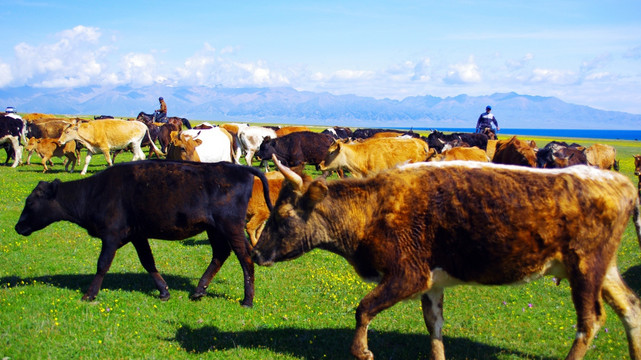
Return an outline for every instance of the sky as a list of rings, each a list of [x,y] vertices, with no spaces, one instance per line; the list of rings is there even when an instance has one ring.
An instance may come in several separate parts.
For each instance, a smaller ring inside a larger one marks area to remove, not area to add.
[[[397,99],[416,96],[490,95],[497,92],[514,92],[527,95],[554,96],[564,101],[600,109],[641,114],[641,1],[544,0],[540,1],[475,1],[459,0],[437,1],[305,1],[154,1],[0,0],[0,89],[24,86],[42,87],[127,86],[139,87],[159,83],[177,86],[290,87],[298,90]]]

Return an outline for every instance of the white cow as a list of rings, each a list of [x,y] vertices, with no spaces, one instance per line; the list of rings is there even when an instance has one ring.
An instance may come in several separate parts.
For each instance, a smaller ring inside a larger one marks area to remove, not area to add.
[[[255,153],[260,147],[265,137],[272,139],[277,137],[275,130],[269,128],[257,126],[249,126],[239,129],[239,134],[238,134],[242,149],[246,153],[245,158],[247,165],[251,166],[253,157]]]
[[[233,162],[234,150],[232,144],[232,137],[227,131],[218,127],[207,129],[196,129],[184,130],[178,134],[172,133],[172,140],[167,155],[167,159],[174,160],[181,160],[207,162],[215,162],[224,161]],[[180,149],[180,151],[175,151],[175,149]]]
[[[73,123],[64,129],[59,140],[61,146],[74,139],[84,145],[87,149],[87,154],[81,175],[85,175],[90,161],[93,154],[99,153],[103,153],[109,166],[113,165],[110,155],[110,151],[124,149],[131,147],[133,154],[133,161],[146,159],[144,153],[141,149],[141,143],[144,137],[149,135],[149,131],[147,127],[144,123],[137,121],[115,120],[100,120],[84,123]],[[154,152],[159,156],[164,154],[151,142]]]

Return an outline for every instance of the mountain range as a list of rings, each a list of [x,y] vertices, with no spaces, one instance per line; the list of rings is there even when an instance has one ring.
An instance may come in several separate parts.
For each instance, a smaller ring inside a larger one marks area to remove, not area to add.
[[[479,96],[460,95],[453,97],[418,96],[408,97],[401,100],[381,99],[352,95],[335,95],[325,92],[298,91],[291,88],[240,88],[154,85],[136,88],[125,86],[110,87],[92,86],[73,88],[50,88],[20,87],[0,89],[0,106],[14,106],[18,112],[81,115],[111,115],[119,117],[134,117],[141,111],[150,113],[158,107],[158,97],[163,95],[168,105],[168,115],[198,120],[316,125],[328,126],[426,128],[473,128],[479,115],[484,111],[486,105],[491,105],[501,128],[560,129],[612,129],[629,130],[641,128],[641,115],[614,111],[606,111],[564,102],[557,98],[517,94],[513,92]]]

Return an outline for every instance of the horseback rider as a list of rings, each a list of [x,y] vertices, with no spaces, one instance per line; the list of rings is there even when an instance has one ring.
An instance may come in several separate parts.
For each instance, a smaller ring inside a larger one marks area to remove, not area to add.
[[[493,114],[491,114],[491,109],[492,109],[490,105],[488,105],[485,112],[480,115],[477,121],[476,129],[475,133],[485,133],[488,131],[494,133],[494,130],[492,128],[492,122],[496,127],[496,132],[500,131],[497,120]]]
[[[153,122],[154,122],[166,123],[167,121],[167,117],[166,119],[167,113],[167,106],[165,102],[163,97],[159,97],[160,109],[154,111],[154,115]]]

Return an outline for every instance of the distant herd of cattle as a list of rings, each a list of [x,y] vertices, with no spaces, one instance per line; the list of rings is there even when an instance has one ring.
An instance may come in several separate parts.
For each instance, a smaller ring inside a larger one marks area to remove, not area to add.
[[[410,131],[332,127],[318,134],[303,127],[269,128],[236,123],[217,126],[202,124],[193,128],[184,118],[165,124],[149,123],[141,113],[137,121],[106,119],[87,121],[21,119],[10,114],[1,116],[0,128],[8,159],[14,158],[14,167],[21,163],[23,141],[29,154],[36,152],[43,160],[44,169],[52,156],[66,157],[72,172],[81,147],[87,148],[84,175],[92,154],[103,153],[110,166],[118,151],[131,150],[135,160],[146,158],[140,146],[149,146],[151,154],[168,159],[118,164],[89,177],[69,182],[40,182],[28,198],[15,230],[25,236],[63,219],[78,224],[103,242],[96,273],[83,299],[94,300],[118,248],[131,242],[164,301],[169,298],[168,286],[156,268],[148,239],[181,240],[206,231],[212,247],[212,258],[191,298],[203,297],[210,282],[233,250],[245,274],[243,306],[252,306],[254,294],[254,264],[267,265],[297,257],[317,247],[344,256],[362,278],[379,283],[356,308],[356,332],[350,351],[357,359],[374,359],[367,345],[367,326],[378,313],[405,299],[420,295],[425,322],[431,337],[432,359],[444,359],[443,332],[443,288],[463,284],[494,285],[527,282],[548,274],[569,281],[577,316],[576,337],[567,358],[581,359],[604,321],[603,300],[611,305],[625,326],[631,358],[641,360],[641,300],[623,281],[616,266],[616,254],[623,232],[632,216],[641,247],[640,191],[624,176],[606,169],[618,169],[614,147],[598,144],[589,147],[553,141],[539,150],[534,142],[517,139],[491,140],[481,134],[431,132],[426,138]],[[317,166],[326,175],[333,171],[351,174],[350,179],[327,181],[323,175],[314,179],[302,172],[305,164]],[[240,165],[241,155],[250,166],[255,156],[267,170],[271,159],[279,171],[264,172],[255,167]],[[641,155],[634,158],[641,174]]]

